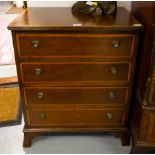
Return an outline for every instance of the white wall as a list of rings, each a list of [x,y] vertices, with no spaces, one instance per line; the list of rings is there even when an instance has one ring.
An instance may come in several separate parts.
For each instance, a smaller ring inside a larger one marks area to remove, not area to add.
[[[70,7],[77,1],[28,1],[28,6],[31,7]],[[130,11],[131,9],[131,1],[118,1],[118,6],[124,7]]]
[[[131,9],[131,1],[118,1],[118,6],[123,7],[124,7],[128,10],[130,11]]]
[[[37,1],[31,1],[29,2],[28,0],[28,6],[31,7],[70,7],[77,1],[39,1],[41,2]]]

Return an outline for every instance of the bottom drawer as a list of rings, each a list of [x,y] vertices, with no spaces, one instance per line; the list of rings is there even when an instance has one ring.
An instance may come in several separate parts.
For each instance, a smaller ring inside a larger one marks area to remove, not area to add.
[[[62,127],[73,126],[114,126],[123,125],[125,120],[125,110],[124,108],[120,108],[114,109],[109,108],[105,109],[43,109],[45,110],[39,109],[28,109],[27,111],[28,125],[35,126],[54,126],[59,127],[64,126]]]

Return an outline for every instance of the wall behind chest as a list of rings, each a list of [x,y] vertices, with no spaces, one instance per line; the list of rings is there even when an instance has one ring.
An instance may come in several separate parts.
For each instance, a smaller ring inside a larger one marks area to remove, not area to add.
[[[77,1],[28,1],[28,6],[31,7],[70,7]],[[118,4],[119,7],[125,7],[129,12],[131,9],[131,1],[119,1]]]

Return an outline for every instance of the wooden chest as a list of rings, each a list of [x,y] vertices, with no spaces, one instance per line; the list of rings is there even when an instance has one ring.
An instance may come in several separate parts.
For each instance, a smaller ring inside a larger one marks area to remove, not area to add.
[[[121,138],[123,146],[129,144],[128,125],[128,118],[134,73],[135,63],[140,30],[142,29],[142,25],[135,20],[124,8],[119,8],[116,15],[93,16],[79,15],[73,15],[70,8],[31,8],[10,24],[8,28],[12,31],[20,88],[21,96],[23,102],[25,123],[24,132],[24,146],[27,147],[31,145],[31,139],[38,135],[49,132],[111,132]]]

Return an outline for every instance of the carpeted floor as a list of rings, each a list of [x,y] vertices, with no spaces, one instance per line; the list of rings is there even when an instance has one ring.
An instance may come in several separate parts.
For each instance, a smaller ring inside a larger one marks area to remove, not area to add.
[[[120,139],[114,137],[109,135],[88,135],[82,136],[78,135],[70,136],[65,135],[61,136],[60,135],[50,136],[45,136],[39,137],[34,140],[34,142],[30,148],[24,148],[22,147],[23,141],[23,125],[24,124],[10,127],[6,127],[0,128],[0,154],[25,154],[23,153],[30,154],[128,154],[130,151],[130,145],[129,147],[125,147],[121,146]]]

